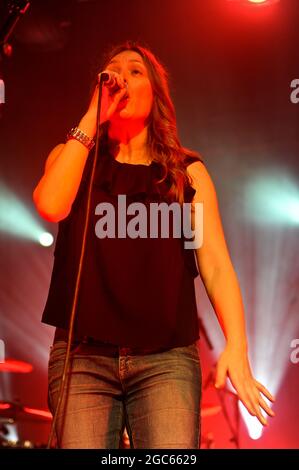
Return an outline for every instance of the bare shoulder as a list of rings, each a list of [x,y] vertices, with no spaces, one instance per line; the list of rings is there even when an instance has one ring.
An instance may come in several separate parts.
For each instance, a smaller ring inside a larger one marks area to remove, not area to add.
[[[56,159],[61,152],[65,144],[61,143],[57,145],[51,150],[51,151],[48,156],[45,163],[45,172],[47,172],[47,171],[52,164]]]
[[[205,165],[200,161],[198,161],[188,165],[187,170],[188,175],[191,177],[192,183],[191,183],[196,192],[195,198],[202,200],[211,197],[215,197],[216,195],[215,187],[212,179]]]

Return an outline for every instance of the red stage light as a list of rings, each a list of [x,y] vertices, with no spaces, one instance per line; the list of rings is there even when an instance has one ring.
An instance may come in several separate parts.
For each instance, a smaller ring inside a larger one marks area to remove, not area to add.
[[[281,0],[246,0],[247,2],[252,3],[258,5],[262,5],[269,6]]]
[[[247,0],[251,3],[260,4],[264,3],[265,5],[265,3],[270,4],[275,2],[276,1],[278,0],[272,1],[274,0]]]
[[[236,3],[247,4],[248,6],[249,2],[251,4],[263,6],[269,6],[279,2],[281,0],[228,0],[228,1]]]

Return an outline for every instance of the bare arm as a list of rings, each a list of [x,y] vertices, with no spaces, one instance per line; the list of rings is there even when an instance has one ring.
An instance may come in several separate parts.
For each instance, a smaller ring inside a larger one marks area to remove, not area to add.
[[[64,144],[60,144],[51,151],[46,161],[44,174],[35,189],[33,195],[33,199],[37,209],[41,216],[50,221],[57,222],[68,215],[78,190],[86,161],[88,156],[88,149],[81,143],[73,139]],[[88,135],[92,137],[92,124],[86,115],[80,122],[78,127]]]
[[[198,161],[188,166],[188,171],[193,181],[193,186],[196,190],[193,203],[199,202],[203,204],[203,245],[196,250],[199,271],[209,298],[212,304],[226,339],[226,347],[219,359],[217,367],[216,386],[221,387],[225,385],[226,376],[228,375],[238,394],[240,399],[251,414],[256,416],[264,426],[266,421],[261,412],[260,406],[271,416],[275,415],[262,398],[260,391],[273,402],[273,398],[264,386],[255,380],[251,372],[247,354],[247,343],[244,314],[244,310],[241,293],[237,277],[231,261],[224,234],[214,185],[204,165]]]
[[[33,199],[36,207],[40,215],[44,218],[53,222],[57,222],[65,218],[69,213],[79,188],[83,172],[89,151],[83,144],[74,139],[70,139],[66,144],[60,144],[53,149],[48,156],[45,166],[44,174],[33,192]],[[104,86],[102,97],[102,106],[100,122],[106,122],[114,112],[120,100],[126,92],[125,83],[119,81],[120,90],[112,96],[108,95],[108,90]],[[98,88],[96,87],[88,109],[78,125],[81,130],[90,137],[93,138],[96,133],[96,122],[98,95]]]

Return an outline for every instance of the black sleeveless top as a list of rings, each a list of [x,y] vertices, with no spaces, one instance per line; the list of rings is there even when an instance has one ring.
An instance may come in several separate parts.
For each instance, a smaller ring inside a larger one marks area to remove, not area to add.
[[[188,345],[197,340],[199,336],[199,328],[196,303],[194,279],[198,274],[194,249],[184,249],[184,236],[164,238],[118,237],[117,225],[118,207],[118,195],[126,195],[126,207],[135,202],[142,202],[148,210],[150,203],[166,201],[166,192],[169,187],[168,179],[161,184],[156,182],[161,177],[161,166],[153,161],[150,165],[121,163],[107,152],[99,155],[91,198],[90,216],[86,247],[76,313],[74,336],[80,338],[84,336],[90,336],[97,340],[124,347],[170,348]],[[69,215],[59,223],[58,232],[54,253],[54,262],[49,292],[42,318],[42,322],[58,327],[58,331],[68,329],[82,239],[88,185],[94,152],[91,152],[85,166],[80,186]],[[97,228],[105,212],[100,217],[96,208],[98,204],[108,202],[115,213],[109,212],[116,225],[115,237],[99,238]],[[196,191],[189,184],[185,189],[185,202],[191,202]],[[194,157],[186,157],[185,166],[201,159]],[[127,215],[127,228],[133,216]],[[146,217],[150,223],[149,210]]]

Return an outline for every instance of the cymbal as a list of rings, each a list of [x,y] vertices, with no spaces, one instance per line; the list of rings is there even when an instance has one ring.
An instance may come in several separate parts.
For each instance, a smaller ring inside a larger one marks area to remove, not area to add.
[[[13,372],[26,373],[31,372],[33,368],[31,364],[25,362],[12,359],[7,359],[3,362],[0,362],[0,372]]]
[[[47,410],[38,409],[32,408],[25,406],[18,402],[0,401],[0,417],[3,416],[12,418],[15,420],[19,419],[26,420],[38,420],[47,421],[52,419],[52,414]]]
[[[217,414],[221,411],[221,407],[220,405],[210,404],[203,404],[201,408],[201,417],[204,417],[213,416]]]

